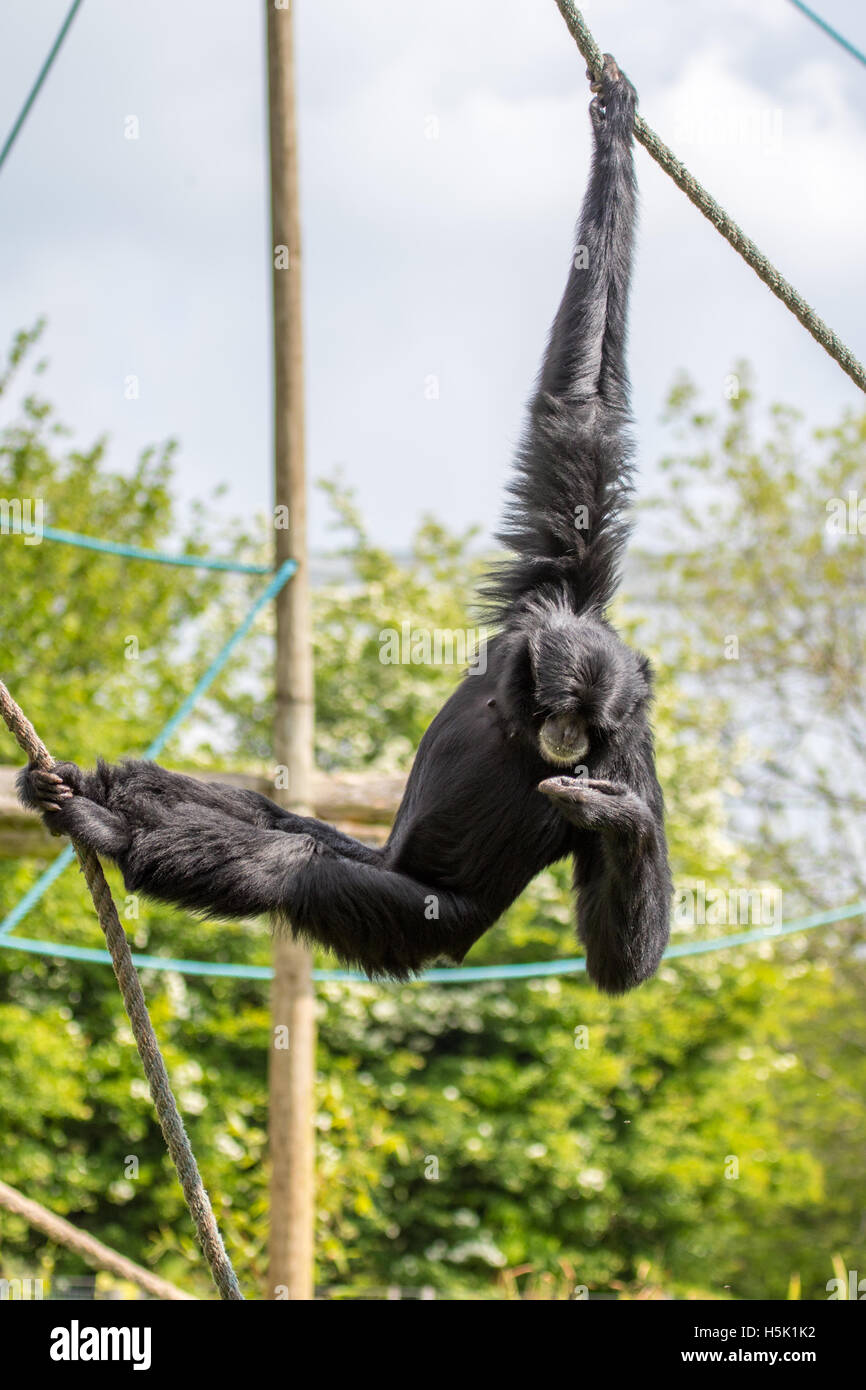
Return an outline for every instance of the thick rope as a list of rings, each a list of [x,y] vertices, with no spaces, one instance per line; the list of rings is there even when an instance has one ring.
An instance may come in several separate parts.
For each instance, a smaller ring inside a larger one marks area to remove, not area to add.
[[[109,1271],[120,1278],[133,1283],[157,1299],[168,1301],[196,1301],[194,1296],[140,1266],[43,1206],[29,1198],[10,1185],[0,1181],[0,1206],[25,1220],[28,1224],[43,1232],[53,1242],[73,1251],[91,1266]]]
[[[175,1167],[202,1248],[221,1298],[227,1300],[242,1300],[243,1296],[225,1248],[174,1097],[165,1065],[147,1009],[142,987],[134,966],[128,941],[121,924],[98,858],[92,851],[75,844],[75,850],[96,909],[166,1143]],[[0,714],[31,762],[47,770],[53,766],[52,756],[4,685],[0,680]]]
[[[840,366],[862,391],[866,392],[866,369],[846,346],[724,210],[700,184],[637,113],[634,124],[634,136],[660,166],[815,339]],[[556,0],[559,9],[593,77],[600,78],[604,57],[573,0]]]

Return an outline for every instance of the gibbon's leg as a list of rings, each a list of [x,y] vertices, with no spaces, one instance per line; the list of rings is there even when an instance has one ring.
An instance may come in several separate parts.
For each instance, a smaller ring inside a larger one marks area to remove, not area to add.
[[[374,863],[365,863],[340,855],[312,836],[243,825],[200,807],[182,803],[173,807],[163,823],[137,827],[119,860],[128,889],[213,915],[242,916],[272,912],[288,921],[295,932],[372,973],[404,977],[441,954],[460,959],[489,923],[470,899],[426,885]]]
[[[146,795],[157,796],[163,804],[176,804],[181,801],[217,811],[246,823],[293,834],[307,834],[341,854],[366,862],[376,862],[381,856],[381,851],[363,844],[323,821],[289,812],[261,793],[217,782],[206,782],[185,775],[170,772],[155,763],[131,760],[111,773],[123,782],[125,802]]]
[[[51,830],[66,833],[118,862],[129,890],[211,915],[232,917],[274,913],[289,921],[295,932],[373,974],[404,978],[441,954],[459,960],[492,921],[480,905],[465,897],[383,868],[380,854],[306,818],[273,815],[267,798],[229,788],[214,789],[165,771],[148,764],[131,764],[116,769],[101,765],[94,774],[84,774],[74,765],[58,764],[59,771],[45,774],[29,768],[21,777],[22,799],[42,811]],[[214,804],[225,794],[248,814],[245,819],[228,814]],[[67,777],[86,791],[103,791],[109,807],[69,788]],[[336,850],[321,833],[326,830],[352,847],[351,857]],[[177,799],[188,780],[199,795],[195,802]],[[163,797],[152,792],[157,782],[168,792]],[[313,833],[294,828],[311,825]]]
[[[101,761],[94,772],[84,772],[74,763],[58,762],[53,765],[54,789],[58,787],[112,813],[129,827],[150,820],[155,813],[162,816],[171,808],[183,802],[236,819],[239,823],[296,834],[307,834],[340,853],[363,862],[377,862],[382,851],[364,845],[323,822],[286,811],[260,793],[219,783],[209,783],[181,774],[170,772],[154,763],[137,760],[111,765]],[[42,788],[37,769],[31,766],[19,775],[19,795],[25,804],[44,810]],[[46,821],[55,833],[63,833],[56,815]],[[111,850],[104,848],[98,852],[112,854]],[[64,809],[73,804],[63,800]]]

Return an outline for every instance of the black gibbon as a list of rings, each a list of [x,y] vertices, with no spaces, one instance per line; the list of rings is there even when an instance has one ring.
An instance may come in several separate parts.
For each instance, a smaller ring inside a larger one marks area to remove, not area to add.
[[[530,407],[502,538],[512,554],[490,574],[484,593],[496,633],[486,646],[486,670],[467,673],[429,727],[420,745],[390,836],[383,848],[369,848],[322,822],[286,812],[262,795],[174,774],[146,761],[131,761],[85,773],[72,763],[59,763],[51,774],[28,768],[19,778],[22,801],[41,810],[49,827],[118,862],[129,890],[218,917],[276,913],[298,934],[375,976],[406,977],[439,956],[458,961],[543,868],[570,855],[573,859],[579,935],[586,949],[588,974],[600,989],[617,994],[646,980],[656,969],[668,939],[671,884],[650,724],[651,678],[648,660],[625,645],[606,618],[627,536],[632,474],[625,347],[636,196],[632,151],[635,91],[608,55],[590,107],[594,138],[592,169],[577,231],[577,249]]]

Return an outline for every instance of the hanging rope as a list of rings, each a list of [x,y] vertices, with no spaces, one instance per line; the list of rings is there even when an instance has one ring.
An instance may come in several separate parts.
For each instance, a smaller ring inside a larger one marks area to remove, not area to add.
[[[634,136],[668,175],[816,340],[841,367],[862,391],[866,392],[866,370],[854,355],[742,230],[666,146],[640,115],[635,115]],[[600,78],[604,56],[572,0],[556,0],[559,9],[593,77]]]
[[[205,1256],[221,1298],[227,1300],[242,1300],[243,1296],[220,1235],[208,1195],[204,1187],[171,1087],[167,1071],[148,1013],[141,985],[132,960],[130,947],[97,856],[91,851],[75,844],[75,849],[105,937],[118,983],[166,1143],[172,1159]],[[50,753],[4,684],[0,680],[0,714],[31,762],[47,770],[54,765]]]

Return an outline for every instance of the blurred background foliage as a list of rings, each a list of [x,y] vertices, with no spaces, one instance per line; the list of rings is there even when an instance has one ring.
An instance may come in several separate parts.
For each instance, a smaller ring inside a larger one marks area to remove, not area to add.
[[[441,1296],[565,1297],[576,1284],[622,1296],[781,1298],[798,1278],[803,1298],[824,1297],[833,1257],[862,1268],[866,1215],[866,1040],[862,925],[856,922],[767,944],[665,963],[654,983],[619,1001],[599,997],[582,977],[446,986],[323,985],[319,989],[317,1282],[357,1292],[385,1285],[434,1286]],[[761,409],[744,366],[736,396],[711,413],[684,379],[667,402],[678,451],[665,461],[664,490],[643,519],[618,616],[657,664],[657,746],[677,884],[784,890],[787,917],[864,894],[861,833],[863,801],[862,537],[828,533],[826,503],[863,479],[866,414],[811,432],[790,408]],[[3,1178],[132,1257],[205,1297],[211,1292],[161,1140],[110,968],[0,950],[0,1116]],[[0,648],[3,673],[55,754],[85,762],[142,750],[189,689],[263,581],[132,562],[5,534],[0,540]],[[379,633],[388,627],[465,628],[479,561],[475,539],[426,518],[402,556],[372,546],[350,492],[337,480],[328,484],[343,544],[329,578],[315,589],[318,755],[325,768],[408,768],[415,744],[456,677],[452,669],[379,662]],[[243,1283],[259,1285],[265,1271],[267,987],[258,982],[144,972],[144,985],[182,1111]],[[104,441],[75,451],[47,403],[33,395],[9,405],[15,369],[39,334],[21,334],[3,379],[0,496],[45,498],[49,524],[144,546],[264,560],[267,530],[218,526],[206,507],[180,517],[172,501],[173,446],[148,452],[130,473],[113,470]],[[269,614],[163,759],[174,766],[269,770]],[[541,877],[473,952],[470,962],[525,961],[576,954],[565,867]],[[115,873],[111,878],[136,949],[264,965],[269,953],[266,923],[204,923],[149,903],[134,918]],[[99,946],[99,932],[77,874],[69,871],[26,919],[25,935]],[[2,1274],[76,1273],[79,1262],[0,1211]],[[11,908],[45,863],[0,860],[0,912]],[[732,926],[696,927],[680,936],[722,934]]]

